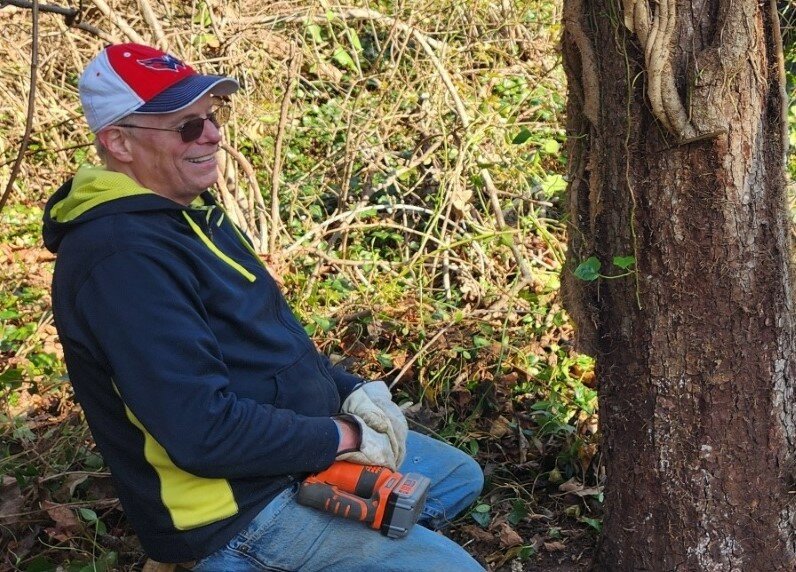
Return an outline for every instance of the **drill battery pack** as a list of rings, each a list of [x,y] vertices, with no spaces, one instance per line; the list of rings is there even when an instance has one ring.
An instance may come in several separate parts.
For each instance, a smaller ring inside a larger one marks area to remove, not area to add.
[[[400,538],[406,535],[414,524],[416,523],[425,504],[431,479],[415,473],[408,473],[404,475],[397,475],[402,477],[398,484],[389,495],[383,520],[380,528],[380,532],[390,538]]]

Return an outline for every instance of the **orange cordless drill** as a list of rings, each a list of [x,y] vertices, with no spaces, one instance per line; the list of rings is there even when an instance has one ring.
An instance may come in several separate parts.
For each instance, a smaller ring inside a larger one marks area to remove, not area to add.
[[[336,461],[328,469],[307,478],[301,485],[298,496],[299,503],[346,518],[363,522],[390,538],[404,537],[418,518],[423,508],[431,479],[415,473],[402,474],[380,466],[361,465],[343,461]]]

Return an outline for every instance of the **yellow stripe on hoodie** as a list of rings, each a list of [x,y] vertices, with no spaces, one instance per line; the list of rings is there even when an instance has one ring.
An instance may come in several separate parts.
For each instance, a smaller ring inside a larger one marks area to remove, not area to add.
[[[63,223],[71,221],[88,211],[102,204],[124,197],[137,195],[154,194],[150,189],[142,187],[127,175],[109,170],[99,166],[83,165],[76,173],[72,183],[72,188],[67,197],[52,206],[51,211],[51,216],[55,221]]]
[[[144,437],[144,457],[155,471],[160,481],[162,502],[170,514],[174,527],[179,530],[187,530],[219,521],[237,514],[238,508],[229,481],[225,479],[198,477],[176,466],[164,448],[146,429],[125,403],[124,406],[126,414],[131,423],[141,431]],[[114,382],[114,390],[120,395],[118,389]]]

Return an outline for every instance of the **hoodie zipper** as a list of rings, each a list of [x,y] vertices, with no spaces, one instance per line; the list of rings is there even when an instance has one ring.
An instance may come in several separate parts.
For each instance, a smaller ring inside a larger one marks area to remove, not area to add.
[[[193,231],[211,252],[228,265],[234,269],[252,283],[256,281],[256,276],[250,272],[240,264],[219,249],[212,240],[191,217],[187,211],[182,211],[183,216]],[[211,226],[209,222],[210,213],[208,213],[208,232],[212,233]]]

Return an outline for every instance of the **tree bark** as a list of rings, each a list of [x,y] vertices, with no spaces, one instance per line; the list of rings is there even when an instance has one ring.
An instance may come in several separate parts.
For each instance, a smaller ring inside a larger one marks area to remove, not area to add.
[[[580,347],[597,358],[602,449],[606,472],[603,534],[593,564],[594,571],[796,571],[795,443],[794,392],[796,365],[789,219],[786,206],[784,160],[787,145],[782,50],[775,0],[564,0],[564,62],[569,84],[568,129],[570,223],[569,256],[564,278],[564,299],[576,325]],[[635,274],[584,282],[572,274],[579,262],[596,255],[604,276],[620,274],[611,259],[629,255],[636,257]]]

